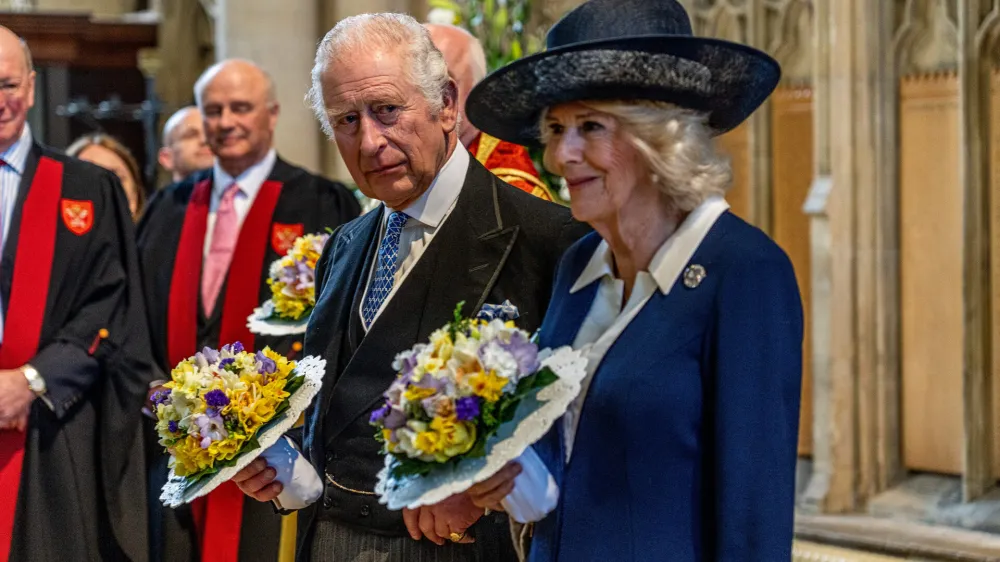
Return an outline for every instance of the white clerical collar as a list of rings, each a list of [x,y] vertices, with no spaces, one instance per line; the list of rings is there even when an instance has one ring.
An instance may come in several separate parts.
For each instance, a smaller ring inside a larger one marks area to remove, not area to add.
[[[675,232],[664,242],[651,259],[649,271],[661,292],[666,296],[708,233],[719,217],[729,209],[729,204],[721,197],[710,197],[693,210]],[[575,293],[607,275],[614,279],[613,255],[607,242],[602,240],[587,265],[569,292]]]
[[[247,169],[234,179],[221,166],[216,157],[213,167],[213,197],[220,198],[226,189],[234,182],[240,185],[240,189],[251,202],[269,176],[276,162],[277,157],[275,149],[272,148],[262,159]]]
[[[461,144],[457,144],[453,152],[427,190],[415,201],[402,211],[408,216],[431,228],[437,228],[442,222],[457,200],[465,181],[470,160],[470,154]]]

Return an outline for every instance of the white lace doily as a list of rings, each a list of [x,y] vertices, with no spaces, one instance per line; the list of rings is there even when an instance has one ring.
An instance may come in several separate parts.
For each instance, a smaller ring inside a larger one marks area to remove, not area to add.
[[[303,334],[307,331],[308,315],[298,321],[287,321],[275,320],[271,318],[274,306],[272,301],[269,299],[259,307],[255,308],[253,312],[247,319],[247,328],[253,333],[258,335],[273,336],[283,336]]]
[[[389,476],[390,469],[396,461],[392,455],[385,455],[385,467],[380,471],[375,489],[381,503],[393,510],[432,505],[490,478],[511,461],[516,459],[530,446],[539,440],[566,411],[581,390],[581,382],[585,375],[587,360],[579,350],[563,347],[554,351],[544,350],[540,353],[541,365],[549,367],[559,376],[559,380],[527,397],[520,403],[511,422],[502,425],[486,444],[487,456],[463,460],[457,464],[445,465],[424,476],[395,479]]]
[[[313,356],[309,356],[297,362],[295,373],[305,376],[304,384],[289,398],[289,408],[282,414],[269,422],[257,435],[261,447],[237,457],[236,464],[222,469],[218,472],[193,484],[189,484],[184,477],[177,476],[171,468],[168,474],[168,478],[162,489],[160,500],[168,507],[177,507],[207,494],[228,480],[258,457],[279,439],[293,426],[320,390],[326,364],[325,359]]]

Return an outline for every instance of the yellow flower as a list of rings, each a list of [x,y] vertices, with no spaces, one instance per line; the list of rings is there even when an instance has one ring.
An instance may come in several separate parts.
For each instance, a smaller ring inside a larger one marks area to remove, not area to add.
[[[437,417],[430,423],[430,428],[439,433],[439,450],[438,461],[443,462],[449,459],[467,452],[471,449],[476,440],[476,425],[469,422],[458,422],[454,417]]]
[[[440,435],[435,431],[425,431],[417,434],[413,445],[420,451],[429,455],[434,455],[438,450],[440,443]]]
[[[234,432],[230,432],[225,440],[213,442],[208,449],[209,453],[217,460],[229,460],[235,457],[247,439],[246,436]]]
[[[508,384],[508,379],[497,375],[492,370],[488,373],[479,372],[468,378],[468,382],[474,394],[483,398],[489,402],[496,402],[501,397],[503,389]]]
[[[268,347],[265,347],[262,351],[265,356],[271,359],[275,362],[277,369],[276,376],[279,378],[287,378],[291,372],[296,368],[296,361],[290,361],[282,355],[275,352]]]
[[[215,459],[209,450],[201,448],[199,439],[189,435],[183,440],[178,442],[171,453],[174,455],[174,467],[175,473],[179,476],[187,476],[201,471],[207,468],[211,468],[214,464]]]
[[[433,396],[437,391],[433,388],[427,388],[410,385],[404,393],[404,397],[411,402],[417,401]]]

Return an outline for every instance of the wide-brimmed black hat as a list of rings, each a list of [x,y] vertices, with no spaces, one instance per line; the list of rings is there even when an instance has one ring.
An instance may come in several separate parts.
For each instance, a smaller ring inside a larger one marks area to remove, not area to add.
[[[665,102],[708,113],[707,123],[714,134],[721,134],[739,125],[772,93],[780,78],[780,66],[772,57],[749,46],[722,40],[693,36],[687,11],[675,0],[589,0],[564,16],[547,34],[545,51],[516,61],[492,73],[472,90],[466,102],[466,113],[472,124],[487,134],[522,145],[538,144],[539,120],[543,109],[565,102],[585,100],[652,100]]]

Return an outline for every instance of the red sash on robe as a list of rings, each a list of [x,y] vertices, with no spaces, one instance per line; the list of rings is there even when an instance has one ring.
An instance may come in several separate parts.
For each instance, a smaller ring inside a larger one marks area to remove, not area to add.
[[[223,304],[219,345],[241,342],[247,350],[254,350],[254,336],[246,326],[247,318],[259,304],[259,294],[272,216],[283,185],[279,182],[265,181],[241,227],[229,270],[240,274],[228,277]],[[186,211],[173,271],[168,308],[168,358],[172,366],[197,352],[198,299],[211,192],[211,180],[205,180],[196,185]],[[199,537],[202,561],[237,562],[244,495],[231,481],[221,486],[206,496],[205,501],[197,500],[192,506]]]
[[[43,324],[55,247],[56,231],[62,186],[63,164],[43,156],[39,163],[23,208],[13,273],[13,279],[8,309],[5,313],[3,340],[0,350],[0,369],[17,369],[30,361],[37,353]],[[13,536],[26,435],[20,431],[0,430],[0,562],[8,562]]]

